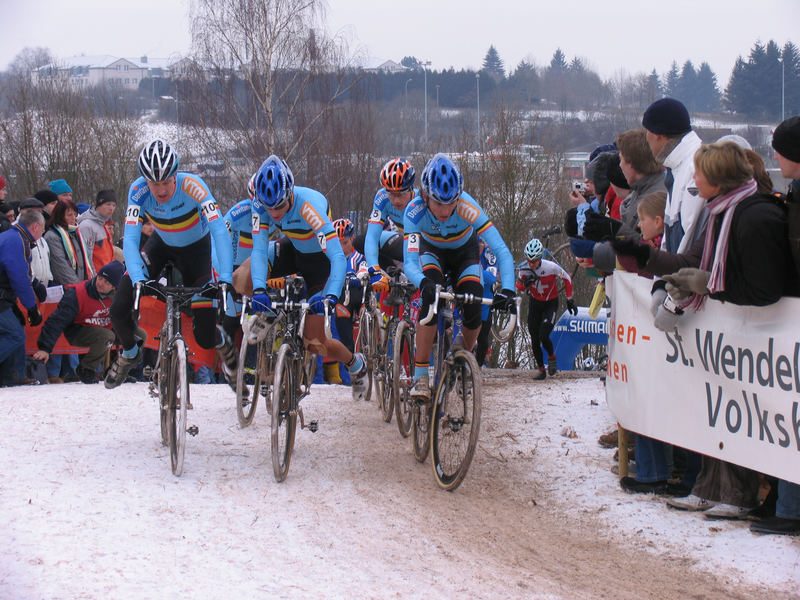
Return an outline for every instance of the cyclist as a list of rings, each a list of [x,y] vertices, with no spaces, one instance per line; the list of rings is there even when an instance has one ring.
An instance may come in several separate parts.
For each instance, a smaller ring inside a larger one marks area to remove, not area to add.
[[[438,153],[428,162],[422,173],[421,194],[409,203],[404,214],[404,266],[406,277],[419,288],[422,300],[420,315],[426,315],[434,300],[436,284],[444,284],[446,274],[450,275],[456,293],[472,293],[479,299],[483,294],[478,239],[478,235],[482,236],[497,258],[502,286],[495,296],[494,307],[503,310],[515,311],[514,272],[513,259],[500,234],[478,203],[463,190],[463,179],[458,167],[444,154]],[[418,325],[416,331],[415,369],[412,396],[420,400],[427,400],[430,396],[428,369],[436,324]],[[481,324],[481,304],[466,304],[463,310],[463,344],[465,349],[473,350]]]
[[[337,304],[345,281],[346,259],[337,235],[329,218],[327,199],[316,190],[294,185],[293,175],[285,160],[271,154],[261,166],[255,180],[255,198],[253,202],[253,252],[251,256],[251,274],[253,286],[253,308],[257,311],[268,311],[272,303],[266,292],[267,278],[299,273],[304,278],[309,296],[310,312],[305,323],[304,342],[309,351],[345,364],[351,376],[353,397],[359,400],[364,398],[367,382],[367,372],[363,355],[349,351],[339,340],[326,338],[323,317],[326,302],[331,312]],[[268,263],[268,236],[273,229],[279,229],[285,235],[275,244],[273,265]]]
[[[145,144],[138,160],[139,176],[130,187],[126,212],[123,247],[127,273],[121,280],[111,306],[112,326],[122,345],[122,350],[106,376],[105,387],[111,389],[123,383],[129,371],[141,361],[142,351],[139,346],[145,341],[135,337],[136,324],[133,316],[134,286],[159,277],[168,260],[179,270],[186,285],[194,287],[206,285],[212,278],[211,236],[214,237],[219,266],[219,280],[231,285],[233,261],[228,233],[216,202],[204,181],[196,175],[178,171],[179,157],[168,143],[158,138]],[[197,296],[192,300],[193,332],[198,345],[204,349],[217,348],[226,380],[234,389],[237,358],[231,340],[216,323],[216,312],[207,298]],[[146,214],[154,226],[154,231],[140,251],[139,247],[143,218]]]
[[[381,187],[375,196],[362,250],[358,240],[355,245],[364,254],[369,267],[370,281],[375,291],[388,291],[388,278],[383,270],[390,266],[403,263],[403,217],[406,207],[416,196],[414,188],[415,171],[410,161],[404,158],[393,158],[382,167],[380,174]],[[389,228],[392,223],[398,231],[393,231]]]
[[[555,262],[543,259],[544,247],[539,239],[533,238],[527,243],[524,252],[527,263],[520,268],[516,289],[529,294],[530,298],[528,309],[528,327],[532,343],[533,354],[537,362],[539,373],[533,379],[542,381],[546,376],[542,350],[542,346],[548,353],[547,371],[552,377],[557,371],[556,357],[550,335],[555,323],[559,292],[558,285],[559,280],[564,281],[567,308],[571,315],[576,315],[578,311],[573,300],[573,288],[570,276]]]

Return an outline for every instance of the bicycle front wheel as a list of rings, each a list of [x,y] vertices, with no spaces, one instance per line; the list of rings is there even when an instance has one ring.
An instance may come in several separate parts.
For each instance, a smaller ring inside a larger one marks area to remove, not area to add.
[[[293,367],[293,360],[289,344],[283,343],[278,351],[273,382],[273,393],[271,409],[271,453],[274,477],[277,482],[284,481],[288,473],[294,442],[297,414],[296,410],[295,387]]]
[[[372,378],[374,391],[384,422],[389,423],[392,419],[394,410],[393,397],[390,385],[390,378],[386,371],[388,341],[382,334],[383,330],[381,324],[383,319],[381,313],[376,309],[372,314],[371,348],[372,352]]]
[[[368,309],[362,311],[359,321],[359,328],[357,337],[355,343],[355,352],[359,352],[363,354],[367,369],[367,387],[364,397],[364,401],[370,401],[373,384],[373,356],[374,348],[372,340],[373,336],[372,331],[375,325],[372,321],[372,317]]]
[[[450,491],[455,490],[462,482],[468,470],[476,448],[479,434],[481,411],[482,383],[480,369],[473,354],[464,350],[458,350],[445,360],[443,376],[436,391],[431,432],[432,461],[435,479],[441,488]]]
[[[189,388],[187,372],[187,357],[184,339],[178,338],[173,341],[169,365],[168,390],[168,406],[167,413],[169,446],[172,471],[175,476],[181,476],[183,468],[187,428],[187,410],[189,402]]]
[[[161,441],[163,446],[169,447],[169,375],[170,372],[168,342],[166,331],[162,330],[161,335],[161,341],[159,347],[157,362],[154,368],[152,378],[158,392],[160,420],[160,425]]]
[[[252,423],[259,398],[262,394],[262,382],[264,371],[264,359],[266,350],[264,341],[251,346],[243,339],[240,347],[238,364],[239,366],[236,377],[236,409],[239,425],[243,428],[248,426]]]
[[[394,339],[392,357],[392,391],[398,428],[402,437],[408,437],[412,429],[412,403],[410,395],[410,391],[413,381],[414,359],[414,344],[413,331],[407,322],[401,321],[397,327]]]

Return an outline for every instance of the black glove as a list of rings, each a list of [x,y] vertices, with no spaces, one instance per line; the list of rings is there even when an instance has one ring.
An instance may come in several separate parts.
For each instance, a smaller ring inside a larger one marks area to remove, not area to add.
[[[35,327],[41,324],[43,320],[42,315],[39,310],[35,305],[34,307],[28,310],[28,314],[27,319],[29,326]]]
[[[491,308],[506,311],[512,313],[516,313],[516,295],[514,291],[507,289],[501,289],[496,293]]]
[[[621,222],[598,214],[592,211],[586,211],[586,221],[583,228],[583,238],[593,241],[598,242],[614,238],[619,230],[622,224]]]
[[[649,259],[650,255],[649,247],[634,240],[629,239],[621,240],[613,239],[611,244],[616,254],[620,255],[633,257],[636,261],[638,268],[644,268]]]
[[[21,326],[24,328],[26,324],[26,320],[19,307],[16,303],[11,305],[11,309]]]
[[[566,304],[568,312],[573,316],[578,314],[578,310],[575,304],[573,299],[567,299]]]
[[[47,289],[46,285],[42,283],[35,277],[32,282],[32,287],[35,294],[39,302],[44,302],[47,296]]]
[[[419,287],[420,291],[420,295],[422,299],[425,304],[430,305],[435,301],[436,285],[430,278],[424,277],[421,282]]]

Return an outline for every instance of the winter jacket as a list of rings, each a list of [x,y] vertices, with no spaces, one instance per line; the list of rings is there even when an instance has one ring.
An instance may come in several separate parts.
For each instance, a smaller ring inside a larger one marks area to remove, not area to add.
[[[27,228],[20,224],[15,224],[12,228],[0,234],[0,311],[4,311],[16,305],[18,298],[28,311],[36,306],[36,298],[31,284],[30,265],[30,248],[34,240]]]
[[[48,244],[50,252],[50,262],[54,284],[65,285],[85,280],[93,276],[91,263],[87,261],[87,253],[80,234],[77,230],[69,232],[69,236],[76,255],[76,265],[74,269],[69,259],[67,250],[58,231],[53,227],[48,229],[44,236]]]
[[[32,276],[48,286],[53,280],[53,276],[50,264],[50,252],[46,239],[42,236],[31,248],[31,270]]]
[[[51,353],[59,337],[63,332],[68,341],[74,338],[80,329],[85,326],[111,328],[110,313],[111,298],[102,298],[96,289],[96,276],[91,279],[65,287],[64,293],[56,309],[47,319],[43,325],[37,343],[38,348],[46,352]]]
[[[673,181],[672,190],[668,195],[664,220],[665,230],[661,248],[670,252],[683,252],[690,247],[700,234],[698,227],[698,219],[705,203],[703,199],[697,195],[690,194],[688,190],[694,187],[693,175],[695,170],[694,163],[694,155],[703,143],[694,131],[689,131],[663,160],[664,167],[671,169]]]
[[[83,238],[89,259],[96,273],[103,266],[114,259],[113,250],[113,222],[107,222],[93,207],[77,217],[78,228]]]
[[[788,237],[787,213],[782,201],[775,196],[757,192],[736,206],[731,225],[726,266],[725,290],[711,295],[711,298],[736,304],[761,306],[774,303],[785,295],[799,295],[800,287],[791,254]],[[645,270],[659,276],[676,272],[683,267],[700,267],[705,238],[709,233],[707,229],[683,254],[673,254],[652,248]],[[722,222],[721,214],[715,221],[714,235],[716,241]]]

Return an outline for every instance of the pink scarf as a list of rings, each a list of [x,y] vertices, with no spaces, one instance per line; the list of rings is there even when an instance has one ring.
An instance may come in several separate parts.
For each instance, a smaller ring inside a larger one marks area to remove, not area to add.
[[[755,179],[751,179],[739,187],[725,194],[714,198],[707,203],[710,214],[706,230],[703,252],[700,266],[701,270],[710,271],[710,278],[707,286],[710,293],[717,293],[725,290],[725,283],[728,243],[733,215],[737,205],[757,191],[757,185]],[[702,309],[705,302],[706,296],[694,295],[688,306],[696,311]],[[716,242],[716,249],[714,240],[715,220],[722,214],[722,222]]]

